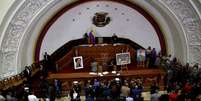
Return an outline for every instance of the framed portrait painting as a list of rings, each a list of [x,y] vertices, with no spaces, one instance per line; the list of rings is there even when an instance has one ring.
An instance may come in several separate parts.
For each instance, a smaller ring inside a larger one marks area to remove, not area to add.
[[[73,57],[74,67],[74,69],[82,69],[83,67],[83,60],[82,56],[76,56],[78,57]]]
[[[123,65],[130,64],[131,63],[130,52],[126,52],[124,53],[117,53],[116,56],[116,61],[117,65]]]
[[[145,61],[146,55],[145,50],[143,49],[138,49],[137,52],[137,60],[138,62],[142,62]]]

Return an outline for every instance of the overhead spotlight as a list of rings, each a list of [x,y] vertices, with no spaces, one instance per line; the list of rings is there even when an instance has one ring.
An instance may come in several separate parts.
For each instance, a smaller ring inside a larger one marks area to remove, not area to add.
[[[103,75],[105,75],[109,73],[110,72],[107,71],[103,72]]]
[[[112,71],[113,74],[116,74],[116,71]]]

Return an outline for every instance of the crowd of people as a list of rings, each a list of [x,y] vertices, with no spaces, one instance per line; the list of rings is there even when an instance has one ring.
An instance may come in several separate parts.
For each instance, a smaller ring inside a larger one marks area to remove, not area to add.
[[[201,99],[201,68],[200,68],[198,63],[193,64],[195,65],[190,66],[189,62],[184,65],[175,57],[171,56],[173,55],[168,55],[166,56],[161,54],[160,51],[157,55],[154,48],[148,47],[146,50],[146,59],[145,64],[146,62],[146,67],[159,67],[164,69],[166,73],[166,74],[164,78],[164,83],[165,87],[164,90],[168,92],[162,96],[161,101],[187,101],[200,101]],[[159,98],[158,92],[151,92],[152,98],[153,96],[152,101],[159,101],[160,96]]]
[[[164,80],[164,84],[165,82],[166,89],[169,94],[171,101],[175,101],[177,98],[177,101],[182,101],[186,100],[191,101],[200,101],[201,99],[201,98],[199,98],[201,95],[201,67],[200,69],[198,63],[197,63],[192,66],[189,65],[189,63],[187,63],[184,65],[181,64],[175,56],[172,60],[167,60],[165,64],[162,64],[166,72],[166,77]],[[198,99],[200,100],[197,100]]]
[[[145,51],[146,51],[145,67],[151,68],[158,67],[163,68],[166,74],[162,79],[164,80],[164,88],[163,90],[167,93],[161,94],[163,95],[159,94],[160,87],[159,84],[161,77],[160,75],[156,78],[150,86],[151,101],[201,101],[201,69],[198,63],[191,66],[188,62],[184,65],[175,57],[168,55],[166,56],[156,52],[155,48],[148,47]],[[67,95],[70,97],[71,101],[81,101],[80,96],[85,95],[85,101],[143,101],[143,97],[141,95],[144,90],[144,84],[145,80],[141,78],[131,78],[127,79],[123,78],[116,78],[114,79],[103,80],[93,79],[84,81],[84,86],[81,86],[79,82],[74,82],[72,87],[71,86]],[[0,91],[0,101],[19,101],[20,96],[24,96],[27,98],[22,98],[24,101],[32,99],[39,99],[33,94],[35,93],[30,82],[32,77],[32,73],[33,67],[37,66],[26,66],[22,74],[27,79],[23,86],[23,94],[19,95],[17,89],[8,90],[5,94],[5,92]],[[62,97],[62,84],[59,80],[55,80],[50,83],[45,77],[47,76],[41,76],[40,83],[39,82],[40,87],[40,91],[41,97],[44,97],[51,101],[54,101],[56,97]],[[47,71],[44,67],[45,65],[41,66],[36,67],[42,67],[38,69],[40,69],[41,73],[46,75]],[[45,60],[48,60],[48,57],[44,57]],[[91,71],[96,71],[95,69]]]
[[[143,98],[141,97],[141,93],[143,90],[143,88],[142,79],[132,79],[128,80],[116,78],[115,79],[109,80],[97,80],[99,79],[87,80],[84,84],[84,89],[83,87],[85,97],[85,101],[126,101],[126,99],[129,101],[133,101],[133,99],[135,99],[134,101],[143,101]],[[81,93],[81,86],[79,86],[79,83],[75,83],[70,92],[70,95],[71,101],[81,101],[80,95]],[[129,99],[131,100],[128,100]]]

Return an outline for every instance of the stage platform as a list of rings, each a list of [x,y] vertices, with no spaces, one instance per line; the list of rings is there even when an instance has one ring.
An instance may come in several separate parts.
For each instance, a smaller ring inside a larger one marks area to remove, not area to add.
[[[59,80],[66,79],[81,79],[96,78],[114,77],[154,77],[159,75],[164,76],[165,74],[164,70],[160,69],[136,69],[136,70],[134,69],[132,70],[124,71],[120,72],[120,75],[115,74],[111,73],[101,76],[88,74],[90,73],[89,72],[85,72],[71,73],[50,73],[48,77],[48,79],[61,79]]]
[[[101,80],[111,80],[115,78],[125,79],[129,80],[134,79],[139,79],[143,80],[144,91],[148,91],[150,90],[150,86],[153,82],[154,81],[158,82],[158,83],[160,90],[164,90],[164,81],[165,71],[162,69],[149,69],[144,68],[140,69],[133,69],[126,71],[127,70],[120,72],[120,75],[114,74],[110,72],[111,73],[102,76],[94,75],[89,74],[89,72],[85,72],[69,73],[53,73],[49,74],[48,79],[52,81],[52,80],[56,79],[60,79],[58,80],[62,81],[62,86],[65,90],[64,92],[69,90],[72,86],[72,82],[75,81],[79,81],[82,86],[80,87],[84,87],[83,82],[87,81],[88,80],[96,79]]]

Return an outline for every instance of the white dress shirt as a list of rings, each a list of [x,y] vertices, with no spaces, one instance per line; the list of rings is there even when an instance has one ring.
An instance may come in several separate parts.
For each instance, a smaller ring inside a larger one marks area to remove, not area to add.
[[[28,101],[39,101],[37,97],[34,95],[28,95]]]

